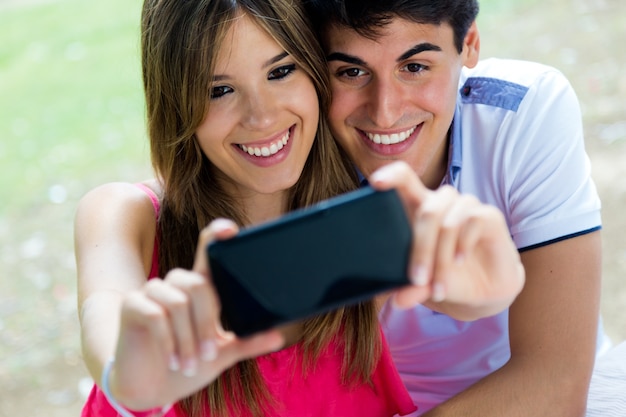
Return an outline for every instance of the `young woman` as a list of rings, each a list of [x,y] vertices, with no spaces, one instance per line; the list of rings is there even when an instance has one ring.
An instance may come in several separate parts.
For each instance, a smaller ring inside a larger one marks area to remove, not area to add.
[[[145,0],[142,16],[142,64],[152,162],[158,178],[141,184],[108,184],[91,191],[82,199],[76,216],[75,235],[84,360],[98,385],[93,388],[82,417],[124,414],[124,407],[172,416],[263,416],[295,415],[388,416],[407,414],[415,409],[393,366],[380,331],[373,302],[365,302],[243,340],[222,329],[219,318],[219,305],[202,252],[209,239],[231,237],[238,228],[274,218],[286,212],[356,188],[359,182],[344,154],[338,149],[323,118],[330,99],[324,57],[297,3],[291,0]]]

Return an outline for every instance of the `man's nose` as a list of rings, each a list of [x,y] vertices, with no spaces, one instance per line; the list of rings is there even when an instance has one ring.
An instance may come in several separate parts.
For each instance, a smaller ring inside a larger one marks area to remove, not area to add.
[[[386,80],[378,79],[370,85],[371,90],[369,100],[369,116],[372,122],[378,127],[384,129],[394,127],[397,121],[402,117],[403,107],[403,95],[400,83],[396,80]]]

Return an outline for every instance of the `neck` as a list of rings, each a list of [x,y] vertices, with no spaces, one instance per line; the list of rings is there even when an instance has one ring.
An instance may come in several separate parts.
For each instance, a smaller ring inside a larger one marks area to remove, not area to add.
[[[282,191],[271,194],[255,194],[255,195],[242,198],[244,206],[244,211],[251,225],[262,223],[276,218],[285,213],[285,211],[287,200],[287,191]]]
[[[433,156],[432,163],[426,171],[425,173],[419,176],[426,187],[433,190],[439,188],[446,174],[448,166],[449,142],[449,134],[447,138]]]

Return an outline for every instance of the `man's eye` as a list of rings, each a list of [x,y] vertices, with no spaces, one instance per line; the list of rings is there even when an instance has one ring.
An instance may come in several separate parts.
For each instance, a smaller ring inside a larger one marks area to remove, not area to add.
[[[212,99],[216,99],[222,97],[227,94],[233,91],[232,88],[225,86],[216,86],[218,87],[213,87],[210,92],[210,98]]]
[[[365,72],[364,71],[357,68],[350,68],[343,70],[339,71],[337,75],[341,77],[346,77],[353,78],[361,76],[365,74]]]
[[[270,72],[268,78],[269,80],[282,79],[286,77],[292,73],[296,69],[296,65],[294,64],[289,64],[291,65],[287,65],[279,67],[275,69]]]
[[[421,72],[427,69],[427,67],[421,64],[413,63],[409,63],[411,64],[407,64],[406,67],[405,67],[408,72],[417,73]]]

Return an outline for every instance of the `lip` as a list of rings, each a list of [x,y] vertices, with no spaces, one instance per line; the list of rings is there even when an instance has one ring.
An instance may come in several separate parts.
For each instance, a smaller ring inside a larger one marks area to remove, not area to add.
[[[415,141],[421,130],[423,123],[419,124],[409,128],[385,132],[365,131],[357,128],[358,135],[367,147],[374,152],[385,156],[401,154],[411,147]]]
[[[267,139],[261,141],[233,144],[236,151],[248,161],[260,167],[269,167],[281,162],[287,157],[291,148],[293,140],[293,136],[295,129],[295,125],[292,125],[290,128]]]

